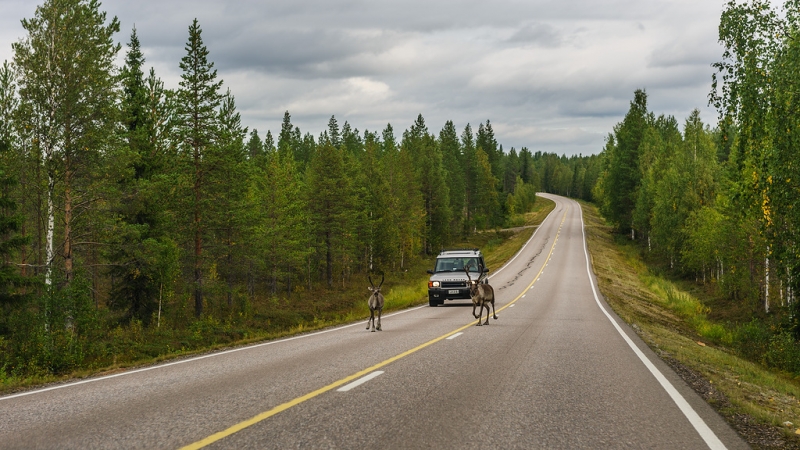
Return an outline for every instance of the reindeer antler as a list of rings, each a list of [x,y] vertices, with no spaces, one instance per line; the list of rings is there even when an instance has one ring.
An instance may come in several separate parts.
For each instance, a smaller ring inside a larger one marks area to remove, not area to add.
[[[382,273],[381,275],[382,275],[381,281],[378,287],[376,288],[375,287],[373,282],[371,279],[371,275],[368,275],[368,278],[371,285],[373,289],[379,289],[382,285],[384,281],[385,277],[385,274]]]

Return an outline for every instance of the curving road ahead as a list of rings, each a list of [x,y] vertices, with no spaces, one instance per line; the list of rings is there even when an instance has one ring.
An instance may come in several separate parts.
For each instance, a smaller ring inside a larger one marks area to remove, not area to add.
[[[103,377],[0,397],[0,448],[313,448],[561,448],[734,449],[749,448],[723,420],[644,345],[599,296],[588,262],[580,207],[575,201],[542,193],[557,205],[518,255],[504,267],[494,270],[490,279],[497,295],[498,320],[476,328],[471,306],[448,303],[440,308],[419,307],[383,316],[383,332],[367,333],[364,321],[347,326]]]

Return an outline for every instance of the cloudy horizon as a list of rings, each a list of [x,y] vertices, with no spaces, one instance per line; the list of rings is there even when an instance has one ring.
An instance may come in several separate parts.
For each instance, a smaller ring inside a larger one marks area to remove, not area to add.
[[[277,134],[285,110],[290,112],[293,124],[317,137],[333,114],[341,126],[346,121],[359,130],[381,131],[390,122],[398,138],[421,113],[430,131],[437,134],[447,120],[452,120],[460,133],[469,122],[476,131],[478,124],[490,119],[498,141],[507,152],[511,147],[570,155],[600,153],[606,137],[627,111],[635,89],[646,89],[649,107],[654,113],[672,115],[682,124],[695,107],[706,124],[716,124],[716,111],[706,103],[714,70],[710,65],[722,57],[716,34],[723,2],[694,2],[686,0],[529,1],[377,2],[354,0],[287,2],[138,1],[105,0],[100,8],[121,21],[121,32],[115,36],[122,45],[121,62],[134,24],[146,59],[145,68],[152,67],[169,88],[177,88],[189,25],[196,16],[203,31],[203,39],[225,88],[231,88],[244,125],[257,130],[263,139],[268,129]],[[0,0],[0,60],[12,60],[11,44],[25,36],[20,19],[33,17],[36,5],[28,0]]]

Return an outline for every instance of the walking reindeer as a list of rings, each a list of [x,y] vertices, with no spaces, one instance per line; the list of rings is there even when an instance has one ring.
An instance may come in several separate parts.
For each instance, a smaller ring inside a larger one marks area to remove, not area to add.
[[[487,317],[484,325],[489,325],[489,313],[490,311],[489,304],[491,304],[492,317],[497,320],[495,312],[495,299],[493,287],[488,284],[481,282],[487,277],[483,267],[478,264],[479,276],[476,281],[471,280],[469,269],[470,265],[465,266],[465,271],[469,281],[469,285],[470,293],[473,304],[473,316],[478,319],[477,326],[481,326],[482,312],[485,306],[487,312]],[[479,314],[475,315],[476,308],[479,308]]]
[[[370,322],[372,322],[372,332],[375,332],[376,330],[381,331],[381,315],[384,304],[384,296],[379,292],[384,281],[384,275],[382,274],[381,282],[377,288],[371,280],[371,276],[368,276],[369,280],[371,286],[367,288],[372,292],[368,300],[368,304],[370,311],[370,317],[368,320],[366,329],[370,330]],[[377,311],[377,328],[375,322],[375,317]]]

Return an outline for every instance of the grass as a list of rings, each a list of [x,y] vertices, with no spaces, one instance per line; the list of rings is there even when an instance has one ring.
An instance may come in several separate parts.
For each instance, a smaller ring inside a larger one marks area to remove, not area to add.
[[[631,324],[644,341],[682,376],[692,378],[690,384],[755,448],[800,448],[800,381],[790,374],[769,369],[762,365],[745,359],[729,348],[735,335],[723,324],[712,321],[711,307],[670,281],[652,273],[640,257],[638,248],[613,234],[593,205],[582,203],[589,247],[600,289],[609,304],[622,319]]]

